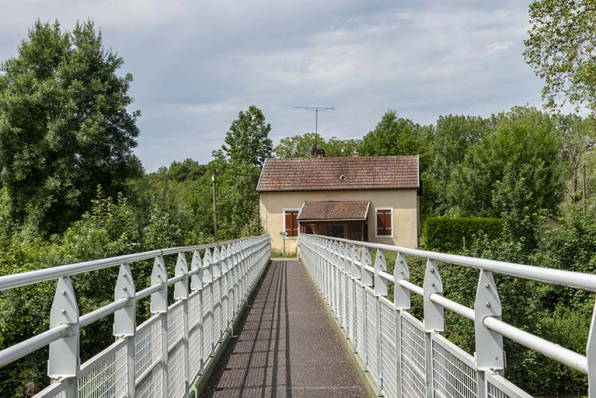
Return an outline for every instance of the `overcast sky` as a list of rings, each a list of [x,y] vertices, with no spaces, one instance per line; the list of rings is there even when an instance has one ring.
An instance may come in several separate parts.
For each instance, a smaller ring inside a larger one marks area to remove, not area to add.
[[[91,18],[102,31],[105,43],[125,59],[123,71],[134,75],[131,93],[135,100],[133,108],[143,111],[139,123],[141,134],[136,152],[148,171],[188,157],[207,163],[213,150],[220,147],[228,127],[240,111],[253,104],[262,109],[271,125],[275,145],[282,138],[314,130],[314,115],[295,106],[334,106],[337,110],[320,115],[319,130],[324,137],[359,138],[372,129],[387,109],[394,109],[401,115],[422,124],[434,123],[440,114],[488,115],[522,104],[540,105],[541,84],[522,57],[523,41],[528,34],[528,1],[510,0],[481,1],[313,0],[290,1],[232,0],[228,1],[166,0],[0,0],[0,60],[16,55],[17,45],[37,18],[43,21],[58,19],[66,29],[71,29],[76,21]]]

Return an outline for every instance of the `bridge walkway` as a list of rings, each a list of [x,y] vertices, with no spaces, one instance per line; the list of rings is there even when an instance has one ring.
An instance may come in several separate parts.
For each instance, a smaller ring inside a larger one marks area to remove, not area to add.
[[[272,260],[259,287],[249,302],[249,307],[235,332],[237,337],[232,340],[218,364],[203,394],[204,397],[266,397],[291,398],[314,397],[345,398],[369,396],[352,360],[348,355],[341,337],[321,297],[301,263],[297,260]]]

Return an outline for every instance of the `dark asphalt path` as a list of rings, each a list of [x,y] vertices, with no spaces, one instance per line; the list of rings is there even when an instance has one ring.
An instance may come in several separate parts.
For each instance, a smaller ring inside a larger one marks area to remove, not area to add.
[[[331,318],[321,298],[302,265],[296,260],[273,260],[267,270],[262,283],[253,297],[236,333],[237,337],[232,340],[212,376],[203,397],[274,397],[281,398],[324,397],[335,398],[368,397],[366,390]]]

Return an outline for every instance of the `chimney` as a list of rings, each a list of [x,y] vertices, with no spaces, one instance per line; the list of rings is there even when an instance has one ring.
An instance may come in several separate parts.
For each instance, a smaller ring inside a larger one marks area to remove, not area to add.
[[[355,158],[359,157],[359,154],[357,149],[354,149],[352,157],[353,156]]]
[[[316,157],[319,158],[323,158],[325,155],[325,151],[322,149],[317,149],[315,152]]]

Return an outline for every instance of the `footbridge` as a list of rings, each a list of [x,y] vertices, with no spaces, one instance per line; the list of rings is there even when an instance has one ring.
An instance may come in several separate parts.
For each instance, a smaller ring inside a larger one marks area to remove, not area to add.
[[[50,313],[48,330],[0,351],[0,368],[49,346],[47,366],[48,384],[34,397],[160,397],[356,397],[377,396],[407,398],[525,398],[531,396],[507,379],[503,339],[509,339],[589,376],[589,398],[596,398],[596,311],[593,316],[585,356],[504,322],[495,274],[565,286],[596,293],[596,275],[545,268],[320,236],[302,235],[299,240],[299,259],[270,260],[270,237],[262,236],[203,245],[158,250],[4,276],[0,276],[0,292],[42,283],[55,283],[55,293]],[[114,301],[83,315],[78,312],[77,276],[93,272],[117,272],[115,286],[97,288],[114,290]],[[478,270],[478,281],[472,308],[445,297],[441,275],[442,264]],[[96,355],[80,363],[81,330],[108,316],[113,322],[113,344],[97,348]],[[446,338],[445,309],[473,323],[475,351],[468,353]],[[422,284],[411,281],[408,260],[415,257],[424,259],[426,266]],[[135,280],[135,266],[152,261],[150,281]],[[137,325],[137,317],[148,304],[150,314]],[[412,300],[421,305],[420,311],[413,311]]]

